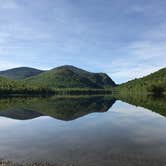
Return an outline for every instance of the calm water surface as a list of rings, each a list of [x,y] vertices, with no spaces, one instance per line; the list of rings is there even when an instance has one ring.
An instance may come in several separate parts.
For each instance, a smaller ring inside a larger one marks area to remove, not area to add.
[[[165,105],[162,101],[163,106],[159,105],[160,110],[156,112],[147,108],[139,107],[108,97],[91,97],[63,98],[42,99],[23,99],[19,98],[15,99],[0,99],[0,158],[19,163],[25,163],[43,161],[47,161],[51,163],[56,163],[63,166],[65,165],[82,166],[117,166],[166,166],[166,119],[164,115],[160,113],[165,111]]]

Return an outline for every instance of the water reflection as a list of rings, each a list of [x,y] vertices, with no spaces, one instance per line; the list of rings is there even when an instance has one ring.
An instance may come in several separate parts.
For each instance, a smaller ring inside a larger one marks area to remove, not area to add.
[[[158,97],[143,95],[145,96],[139,96],[135,95],[135,96],[131,95],[133,96],[126,95],[128,96],[120,96],[116,97],[112,96],[79,96],[81,97],[75,96],[56,96],[45,98],[41,97],[41,98],[37,97],[29,98],[30,97],[25,98],[21,97],[13,98],[1,98],[0,101],[0,116],[21,120],[26,120],[36,118],[42,116],[49,116],[58,119],[67,121],[76,119],[78,118],[94,112],[106,112],[112,107],[116,100],[121,100],[130,104],[137,106],[143,107],[152,111],[160,114],[164,116],[166,116],[166,97]]]
[[[160,96],[160,97],[149,95],[130,95],[132,96],[128,95],[124,95],[122,96],[123,95],[117,97],[117,99],[119,99],[130,104],[137,106],[143,107],[152,111],[160,114],[164,116],[166,116],[166,96]]]
[[[150,109],[150,103],[155,99],[151,98],[143,99],[150,102],[137,102],[128,98],[128,102],[138,105],[140,103],[141,107],[137,107],[118,100],[115,103],[115,99],[111,97],[94,97],[75,97],[69,98],[59,97],[26,99],[4,99],[0,101],[1,105],[1,114],[7,112],[7,115],[2,115],[6,117],[0,117],[0,158],[7,159],[16,162],[30,162],[47,161],[51,163],[55,163],[67,166],[71,165],[76,166],[111,166],[109,165],[118,166],[165,166],[166,164],[166,121],[165,117],[159,114],[161,112],[154,109],[152,109],[157,111],[153,113]],[[164,98],[160,101],[154,101],[161,110],[164,110]],[[28,120],[17,120],[19,119],[30,119]],[[39,118],[32,119],[37,116]],[[143,106],[148,108],[148,109],[143,108]]]
[[[55,97],[43,98],[15,98],[1,99],[0,102],[0,116],[2,116],[14,119],[25,120],[31,119],[42,116],[48,116],[67,121],[75,119],[94,112],[105,112],[115,103],[115,99],[112,97],[95,96],[69,97],[59,97],[53,96]]]

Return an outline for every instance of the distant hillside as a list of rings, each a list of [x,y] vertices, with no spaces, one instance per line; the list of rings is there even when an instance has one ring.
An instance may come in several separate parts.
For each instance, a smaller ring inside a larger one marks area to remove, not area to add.
[[[4,96],[17,94],[34,95],[51,94],[55,93],[53,91],[46,88],[42,87],[39,86],[34,84],[35,85],[30,85],[27,83],[23,81],[19,80],[14,80],[8,79],[4,77],[0,77],[0,96]]]
[[[12,69],[0,72],[0,94],[4,95],[13,94],[55,94],[79,94],[110,93],[113,91],[123,94],[134,93],[140,94],[145,93],[150,93],[159,94],[166,93],[166,67],[160,70],[142,78],[133,80],[122,84],[117,86],[113,80],[105,73],[94,73],[86,71],[70,65],[67,65],[59,67],[47,71],[43,71],[31,68],[24,67]],[[107,88],[107,93],[106,91]]]
[[[166,68],[164,68],[160,70],[149,75],[142,78],[133,80],[126,83],[124,83],[118,86],[116,89],[117,90],[123,93],[133,92],[142,93],[151,92],[158,93],[165,92],[166,90]]]
[[[77,68],[73,66],[65,65],[67,66],[63,66],[55,68],[51,70],[47,71],[35,76],[25,79],[26,83],[32,84],[39,85],[43,87],[54,88],[98,88],[111,87],[115,86],[115,84],[113,80],[106,74],[102,73],[93,73]]]
[[[21,67],[19,68],[15,68],[3,71],[0,71],[0,76],[2,76],[6,78],[17,80],[25,79],[25,78],[37,75],[43,72],[43,71],[37,69],[25,67]]]
[[[17,87],[17,83],[18,84],[16,81],[5,78],[0,76],[0,89],[8,89]]]

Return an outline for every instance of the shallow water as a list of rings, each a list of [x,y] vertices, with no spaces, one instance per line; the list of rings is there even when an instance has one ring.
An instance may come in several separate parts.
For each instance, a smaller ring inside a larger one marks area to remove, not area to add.
[[[19,163],[27,163],[45,161],[52,163],[56,163],[60,165],[91,166],[108,166],[112,165],[125,166],[154,166],[166,166],[166,120],[164,116],[158,113],[145,108],[132,105],[113,98],[97,97],[84,97],[82,98],[64,98],[38,99],[13,99],[0,101],[2,107],[0,113],[0,158]]]

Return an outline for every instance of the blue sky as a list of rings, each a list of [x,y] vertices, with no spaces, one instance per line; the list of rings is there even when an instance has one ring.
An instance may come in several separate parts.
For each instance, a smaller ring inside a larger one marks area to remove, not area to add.
[[[105,72],[111,76],[118,84],[134,78],[143,76],[166,66],[166,1],[164,0],[104,0],[36,0],[32,1],[28,0],[0,0],[0,70],[21,66],[27,66],[45,69],[49,69],[58,66],[68,64],[73,65],[94,72]]]

